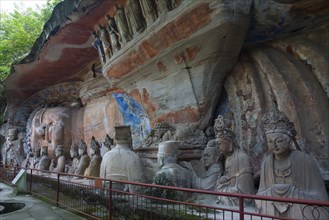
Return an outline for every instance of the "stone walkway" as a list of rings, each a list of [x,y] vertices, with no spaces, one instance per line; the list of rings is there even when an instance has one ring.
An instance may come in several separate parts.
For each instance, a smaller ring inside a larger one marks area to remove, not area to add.
[[[67,211],[65,209],[59,208],[36,198],[27,194],[23,194],[15,195],[13,192],[13,188],[5,184],[0,182],[0,207],[0,211],[8,208],[1,205],[1,204],[12,203],[23,203],[26,205],[21,209],[13,212],[2,214],[0,214],[0,220],[82,220],[87,219],[74,214]]]

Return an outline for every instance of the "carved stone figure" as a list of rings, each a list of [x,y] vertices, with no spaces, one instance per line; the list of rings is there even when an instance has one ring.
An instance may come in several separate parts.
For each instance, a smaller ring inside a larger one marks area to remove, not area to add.
[[[239,148],[237,144],[234,132],[227,128],[226,127],[223,116],[219,115],[215,121],[214,130],[215,128],[216,139],[220,152],[226,157],[224,175],[219,178],[217,184],[217,191],[222,192],[234,193],[249,194],[254,194],[254,188],[253,173],[250,161],[249,156],[241,150]],[[233,206],[237,206],[239,203],[238,198],[221,196],[218,199],[217,203],[222,205]],[[246,205],[251,205],[250,200],[245,200]]]
[[[157,147],[159,143],[166,141],[173,140],[174,138],[174,134],[173,130],[174,130],[168,123],[164,122],[159,122],[161,123],[157,123],[148,136],[143,142],[143,147]]]
[[[64,146],[62,145],[58,145],[55,151],[55,154],[56,158],[51,161],[50,170],[50,171],[57,172],[64,172],[65,168],[65,156],[63,154],[63,150]]]
[[[82,140],[80,142],[79,150],[78,150],[80,158],[79,160],[79,164],[77,169],[76,170],[75,174],[83,176],[86,169],[89,165],[90,161],[90,158],[87,153],[87,147],[86,143]]]
[[[100,173],[100,167],[102,159],[101,155],[100,154],[100,146],[97,141],[96,141],[94,136],[93,135],[91,140],[90,147],[90,155],[91,159],[89,165],[86,169],[84,175],[84,176],[88,176],[99,177]]]
[[[99,56],[103,64],[106,63],[105,53],[102,42],[100,39],[99,35],[95,32],[93,32],[94,42],[92,44],[95,49],[97,49]]]
[[[193,128],[193,127],[194,126],[186,124],[188,125],[179,126],[176,128],[175,133],[173,139],[176,141],[180,141],[183,145],[192,146],[194,145],[195,146],[197,145],[203,147],[201,148],[205,148],[207,144],[207,138],[202,130]]]
[[[120,41],[123,45],[124,44],[130,41],[132,38],[129,28],[125,13],[123,8],[119,7],[116,3],[114,7],[116,14],[115,16],[114,14],[114,18],[118,28],[118,30],[120,34]]]
[[[43,170],[49,170],[50,164],[51,164],[51,160],[48,155],[48,147],[46,146],[42,146],[41,149],[41,160],[40,158],[38,169]]]
[[[120,49],[119,40],[119,34],[116,23],[115,24],[115,19],[109,15],[106,15],[105,17],[108,23],[107,28],[107,29],[109,33],[112,49],[113,54],[114,53]]]
[[[131,132],[129,126],[117,126],[113,129],[115,129],[115,137],[116,144],[115,148],[105,154],[101,163],[100,174],[100,178],[108,178],[116,180],[126,180],[134,182],[144,182],[144,174],[142,164],[140,158],[131,150],[129,145],[131,142]],[[137,191],[134,187],[130,185],[129,187],[129,191]]]
[[[207,146],[204,151],[203,156],[203,163],[207,171],[200,176],[197,175],[197,174],[190,163],[185,163],[190,171],[192,171],[192,187],[198,189],[208,190],[213,191],[215,190],[217,181],[219,177],[223,174],[223,167],[221,163],[219,162],[220,158],[222,155],[220,154],[216,144],[216,140],[214,139],[208,142]]]
[[[271,154],[263,162],[261,170],[261,177],[259,189],[256,195],[264,195],[274,197],[306,199],[328,201],[328,197],[322,177],[316,163],[312,157],[303,152],[294,150],[293,145],[295,141],[296,132],[293,124],[284,113],[275,108],[263,116],[263,121],[267,142]],[[260,213],[291,219],[314,219],[313,207],[298,204],[267,201],[258,201],[256,203]],[[318,219],[329,219],[329,208],[326,212],[323,208],[317,208]]]
[[[138,1],[134,0],[128,0],[126,6],[125,10],[126,16],[130,30],[130,31],[134,36],[136,33],[140,33],[143,32],[146,26],[146,25],[140,6]]]
[[[72,108],[62,106],[64,107],[55,107],[43,108],[38,111],[35,115],[32,121],[31,132],[31,144],[32,148],[40,148],[43,146],[48,146],[48,154],[50,158],[55,158],[55,150],[58,145],[64,145],[64,155],[68,158],[70,149],[69,147],[72,142],[71,130],[72,122]]]
[[[101,148],[101,156],[104,157],[105,153],[109,151],[113,148],[114,148],[114,140],[107,134],[105,138],[105,140]]]
[[[75,173],[79,165],[79,156],[78,147],[73,143],[72,143],[70,151],[70,155],[72,160],[71,165],[69,168],[68,173],[73,174]]]
[[[24,160],[24,156],[23,143],[21,138],[18,138],[18,132],[16,128],[12,129],[9,129],[8,132],[8,136],[6,142],[6,144],[4,150],[4,164],[8,165],[17,166],[21,166],[21,165]]]
[[[139,0],[140,5],[145,19],[148,26],[154,22],[157,18],[157,14],[156,7],[154,0]]]
[[[98,24],[99,36],[99,37],[102,43],[104,50],[106,60],[109,60],[113,53],[112,54],[112,50],[111,46],[112,48],[110,41],[108,39],[107,33],[105,28],[103,26],[99,25]]]
[[[31,161],[30,166],[28,167],[32,168],[37,169],[39,168],[39,164],[41,157],[41,149],[37,148],[39,149],[35,149],[35,147],[32,151],[33,155],[30,161]]]
[[[159,15],[171,10],[175,8],[176,6],[176,5],[172,3],[176,1],[174,0],[156,0],[156,1],[158,12]]]
[[[177,163],[177,156],[180,143],[181,142],[173,141],[166,141],[159,144],[158,151],[157,160],[160,170],[157,172],[153,182],[156,184],[160,184],[161,186],[161,182],[156,181],[159,179],[164,179],[172,181],[172,186],[188,188],[191,188],[191,176],[189,171],[183,167],[178,164]]]

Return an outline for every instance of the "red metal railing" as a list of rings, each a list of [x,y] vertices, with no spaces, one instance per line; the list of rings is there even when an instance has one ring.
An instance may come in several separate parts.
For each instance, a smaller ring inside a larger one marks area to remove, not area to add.
[[[295,199],[279,198],[251,195],[216,192],[199,190],[157,185],[144,183],[138,183],[80,176],[64,173],[56,173],[48,171],[43,171],[35,169],[24,168],[27,172],[27,178],[26,187],[30,193],[36,196],[41,197],[57,205],[69,208],[77,212],[94,219],[156,219],[261,219],[287,219],[282,217],[259,214],[255,207],[246,207],[244,201],[247,200],[251,201],[260,200],[299,204],[303,204],[307,207],[312,207],[315,213],[312,219],[319,219],[316,213],[321,210],[329,213],[329,202]],[[19,167],[6,167],[0,166],[0,180],[10,184],[20,169]],[[224,207],[216,205],[214,198],[219,196],[225,196],[238,198],[239,202],[239,207]],[[210,205],[202,202],[203,197],[207,197],[204,201],[214,200]],[[182,200],[182,195],[187,195],[188,200]],[[127,190],[128,186],[134,189],[133,193]]]

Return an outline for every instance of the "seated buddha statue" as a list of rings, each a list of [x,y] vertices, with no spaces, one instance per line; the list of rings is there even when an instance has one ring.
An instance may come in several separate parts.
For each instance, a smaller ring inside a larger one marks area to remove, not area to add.
[[[322,177],[317,165],[313,158],[306,153],[296,150],[297,143],[295,138],[297,133],[292,122],[290,122],[286,115],[275,107],[274,109],[264,115],[263,121],[267,143],[270,153],[262,163],[260,185],[257,195],[261,195],[274,197],[308,199],[315,200],[328,201],[328,197]],[[299,204],[259,200],[255,201],[260,213],[275,216],[291,219],[314,219],[313,207]],[[329,219],[329,209],[318,207],[317,210],[318,219]]]

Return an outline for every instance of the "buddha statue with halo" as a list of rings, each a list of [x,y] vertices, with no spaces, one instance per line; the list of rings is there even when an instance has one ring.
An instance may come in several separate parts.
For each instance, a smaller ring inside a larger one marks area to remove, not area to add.
[[[297,133],[292,122],[290,122],[286,115],[275,107],[263,117],[263,123],[270,155],[266,157],[262,164],[261,171],[260,186],[257,195],[276,197],[299,199],[304,199],[328,201],[328,197],[322,177],[316,163],[312,157],[305,153],[294,149],[293,145],[297,143],[295,139]],[[271,201],[257,200],[256,205],[260,213],[275,216],[291,219],[314,219],[313,211],[315,207],[292,203],[288,203]],[[316,207],[317,211],[318,219],[329,219],[329,207]]]

